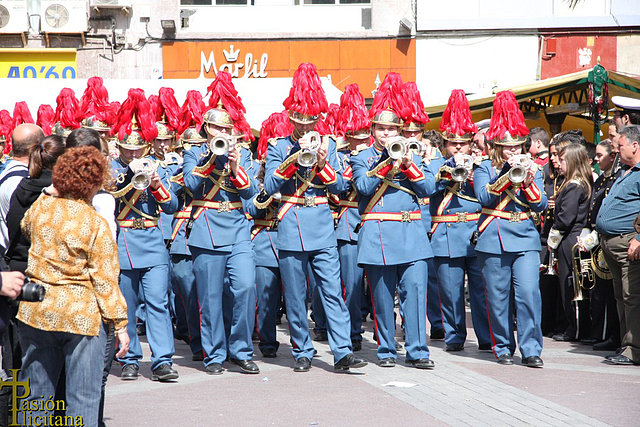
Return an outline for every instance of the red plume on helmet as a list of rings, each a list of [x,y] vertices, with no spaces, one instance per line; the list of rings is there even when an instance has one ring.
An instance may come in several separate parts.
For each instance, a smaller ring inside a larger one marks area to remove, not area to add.
[[[199,130],[203,123],[203,116],[206,108],[201,93],[196,90],[191,90],[187,92],[185,101],[180,110],[178,118],[179,124],[177,131],[180,135],[189,127],[193,125]]]
[[[251,131],[251,127],[248,122],[245,118],[242,118],[242,119],[234,124],[234,128],[240,133],[242,134],[245,140],[255,141],[255,137]]]
[[[289,95],[283,102],[285,109],[309,116],[317,116],[328,111],[328,105],[325,93],[315,65],[310,63],[301,63],[294,74]]]
[[[162,118],[162,108],[160,104],[159,97],[156,95],[151,95],[148,97],[148,101],[150,105],[152,114],[155,120],[156,121],[160,121]]]
[[[346,86],[344,92],[341,96],[337,122],[338,133],[342,135],[355,132],[366,128],[370,128],[371,124],[369,117],[369,112],[366,107],[366,103],[364,98],[360,92],[358,85],[355,83]]]
[[[243,120],[246,110],[233,84],[231,75],[227,72],[219,71],[216,76],[215,80],[210,84],[207,90],[207,94],[211,94],[208,104],[210,108],[216,108],[220,103],[223,109],[227,111],[234,123]]]
[[[37,114],[37,119],[36,124],[41,127],[46,136],[51,135],[53,126],[55,123],[54,119],[55,113],[53,109],[50,105],[46,104],[41,104],[38,109]]]
[[[271,114],[262,124],[257,150],[258,159],[262,160],[265,158],[268,146],[268,141],[273,138],[281,138],[289,135],[294,131],[294,126],[289,120],[287,111],[285,109],[284,111]]]
[[[11,140],[11,135],[13,131],[14,127],[13,119],[10,114],[7,110],[0,110],[0,136],[3,136],[5,140],[4,152],[5,154],[10,152],[12,147]]]
[[[376,91],[372,106],[369,113],[371,118],[383,111],[387,109],[393,110],[400,118],[408,116],[410,111],[403,100],[402,81],[401,75],[399,73],[391,72],[385,76],[384,80],[380,86]]]
[[[321,135],[338,135],[337,122],[337,118],[339,110],[339,105],[333,103],[329,105],[327,113],[324,118],[318,121],[315,128]]]
[[[146,98],[142,89],[133,88],[128,91],[128,97],[123,103],[120,109],[115,122],[111,129],[111,135],[117,134],[119,140],[123,140],[126,135],[130,135],[133,129],[134,129],[132,120],[135,116],[136,122],[136,128],[142,136],[144,140],[148,142],[152,141],[157,137],[158,133],[153,114],[149,102]]]
[[[421,99],[420,93],[415,82],[408,82],[403,85],[403,95],[404,101],[408,108],[406,111],[407,115],[402,117],[405,123],[410,122],[416,123],[423,125],[429,122],[430,120],[425,110],[424,105]]]
[[[106,105],[101,111],[97,112],[95,118],[100,121],[106,124],[110,127],[112,127],[116,121],[118,113],[121,107],[121,102],[115,101]]]
[[[88,79],[86,88],[80,100],[79,115],[80,115],[79,120],[90,117],[95,117],[100,112],[109,106],[109,97],[107,89],[104,87],[102,77],[95,76]]]
[[[459,89],[454,89],[450,95],[446,109],[443,113],[440,125],[440,130],[446,135],[453,137],[457,136],[461,137],[465,135],[477,132],[477,127],[472,118],[468,100],[463,90]]]
[[[57,106],[56,107],[54,122],[60,122],[61,127],[68,129],[74,129],[82,127],[79,119],[78,121],[79,102],[73,90],[69,88],[63,88],[56,99]]]
[[[164,114],[164,116],[169,128],[175,131],[179,126],[179,117],[180,107],[175,97],[173,88],[163,87],[160,88],[158,97],[159,99],[161,110],[159,119],[156,115],[156,121],[161,121]]]
[[[514,138],[527,136],[529,131],[525,123],[523,114],[519,107],[514,93],[510,91],[501,91],[497,93],[493,103],[493,112],[490,123],[490,127],[486,134],[487,140],[501,140],[505,138],[507,131],[510,137]]]
[[[13,115],[14,128],[20,124],[25,123],[34,123],[33,119],[27,104],[25,101],[21,101],[15,103]]]

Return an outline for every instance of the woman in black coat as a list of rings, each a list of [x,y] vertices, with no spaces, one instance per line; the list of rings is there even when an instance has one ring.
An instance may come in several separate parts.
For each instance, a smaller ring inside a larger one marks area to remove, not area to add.
[[[582,230],[586,226],[592,185],[592,174],[588,154],[585,147],[578,143],[571,143],[559,151],[560,159],[560,169],[565,178],[561,187],[556,196],[553,227],[550,231],[547,241],[550,249],[557,249],[558,269],[558,275],[564,318],[564,332],[553,335],[553,339],[559,341],[574,341],[578,339],[578,334],[588,336],[588,331],[579,331],[577,322],[576,307],[573,301],[574,295],[574,289],[572,277],[572,250]]]
[[[55,135],[51,135],[44,138],[39,146],[35,147],[30,156],[29,163],[29,176],[23,179],[18,186],[12,196],[9,210],[7,214],[7,226],[9,233],[9,241],[5,255],[5,259],[8,263],[11,270],[25,272],[27,265],[28,254],[30,242],[21,232],[20,223],[25,213],[40,195],[43,189],[52,184],[52,170],[57,158],[66,150],[62,137]]]

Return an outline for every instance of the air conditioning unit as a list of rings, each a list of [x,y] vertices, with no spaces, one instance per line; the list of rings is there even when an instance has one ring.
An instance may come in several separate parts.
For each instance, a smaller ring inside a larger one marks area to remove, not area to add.
[[[27,6],[27,0],[4,0],[0,2],[0,33],[23,33],[28,31],[29,27],[29,18]]]
[[[88,2],[85,0],[41,0],[41,31],[45,33],[82,33],[88,31]]]
[[[90,0],[91,7],[100,8],[131,8],[132,4],[132,0]]]

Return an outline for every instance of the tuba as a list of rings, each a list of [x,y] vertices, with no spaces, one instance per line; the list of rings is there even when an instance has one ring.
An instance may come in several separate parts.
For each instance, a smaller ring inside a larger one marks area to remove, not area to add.
[[[528,171],[533,165],[533,163],[530,156],[525,154],[514,155],[514,161],[511,167],[508,172],[509,179],[512,183],[517,185],[522,183],[526,179]]]
[[[307,167],[313,167],[317,162],[317,152],[321,145],[321,137],[318,131],[310,131],[303,135],[299,140],[307,143],[306,147],[301,149],[297,157],[297,161],[300,166]]]
[[[131,180],[132,186],[137,190],[146,190],[150,185],[152,176],[155,171],[155,165],[153,161],[149,159],[143,158],[145,159],[134,159],[129,163],[129,167],[134,174]]]
[[[584,300],[583,290],[589,290],[593,289],[595,282],[594,271],[592,267],[590,253],[581,251],[577,242],[572,248],[572,269],[573,275],[574,297],[572,301],[580,301]],[[582,255],[586,253],[586,257]]]

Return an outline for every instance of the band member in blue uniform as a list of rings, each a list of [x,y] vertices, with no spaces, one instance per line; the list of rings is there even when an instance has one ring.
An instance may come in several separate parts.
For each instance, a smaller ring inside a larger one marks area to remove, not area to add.
[[[366,362],[355,357],[352,352],[349,315],[341,294],[340,283],[340,270],[334,224],[325,189],[335,193],[340,193],[342,177],[336,173],[338,166],[335,142],[330,138],[311,134],[322,112],[328,109],[327,103],[315,65],[303,62],[295,72],[289,97],[283,103],[295,128],[289,137],[278,139],[276,145],[268,147],[264,187],[268,196],[281,192],[281,206],[277,216],[279,221],[278,232],[279,265],[284,287],[287,313],[293,347],[293,355],[296,360],[294,372],[305,372],[309,370],[314,351],[308,331],[305,276],[309,265],[316,281],[327,317],[329,342],[334,358],[334,369],[342,371],[364,366]]]
[[[437,148],[423,144],[423,134],[425,125],[429,120],[415,82],[408,82],[403,85],[404,98],[408,106],[407,115],[403,120],[402,135],[407,138],[414,138],[421,144],[422,168],[428,167],[432,160],[443,157]],[[430,324],[429,338],[433,340],[444,339],[444,333],[443,318],[441,310],[435,263],[434,258],[430,256],[427,260],[428,273],[427,290],[427,318]],[[428,234],[430,233],[432,222],[430,210],[430,197],[418,198],[423,223]]]
[[[491,350],[486,299],[480,270],[471,239],[475,237],[481,206],[474,194],[473,168],[474,164],[479,164],[481,158],[472,158],[470,148],[473,135],[477,128],[473,121],[466,97],[463,90],[454,90],[451,95],[440,126],[444,139],[445,158],[434,160],[428,167],[428,173],[433,176],[436,182],[436,192],[430,199],[434,202],[431,206],[433,224],[431,230],[431,244],[435,257],[442,310],[444,318],[446,351],[462,351],[467,337],[465,303],[465,272],[467,277],[473,325],[480,350]]]
[[[272,196],[267,196],[263,189],[251,202],[246,203],[246,210],[253,218],[253,225],[251,234],[256,260],[256,280],[257,302],[256,327],[259,339],[258,346],[264,358],[272,358],[276,357],[279,346],[276,336],[276,325],[282,297],[282,282],[278,262],[277,237],[277,220],[276,216],[279,208],[279,194]],[[293,129],[286,111],[273,113],[262,124],[257,150],[258,163],[256,179],[263,188],[265,170],[264,163],[268,146],[276,144],[276,135],[289,135]]]
[[[351,158],[364,149],[368,147],[371,138],[370,121],[364,98],[361,94],[357,84],[346,85],[341,99],[340,108],[338,112],[337,130],[344,138],[344,147],[338,154],[343,181],[344,190],[339,196],[338,207],[336,219],[337,225],[336,230],[340,263],[340,271],[345,303],[349,311],[351,324],[351,339],[354,352],[362,349],[362,306],[364,294],[364,275],[363,268],[357,264],[357,246],[360,217],[358,209],[358,195],[352,177]]]
[[[178,373],[171,367],[174,348],[171,320],[168,309],[168,258],[161,231],[158,227],[160,209],[171,215],[177,207],[177,201],[169,194],[167,181],[163,182],[159,174],[159,165],[150,157],[140,158],[148,152],[148,145],[157,135],[157,130],[143,91],[139,89],[130,89],[128,98],[123,104],[112,132],[118,133],[120,157],[112,162],[116,190],[112,193],[117,200],[116,219],[119,227],[118,244],[120,268],[120,286],[127,302],[129,320],[128,331],[131,343],[128,353],[119,360],[123,365],[121,379],[132,380],[137,378],[142,351],[136,331],[135,314],[139,295],[143,295],[147,326],[147,336],[152,354],[152,379],[162,381],[178,379]]]
[[[243,115],[244,109],[227,72],[218,72],[217,77],[208,89],[211,94],[209,101],[210,110],[205,113],[204,124],[207,134],[207,143],[184,152],[183,170],[185,187],[193,193],[192,209],[189,222],[192,228],[187,242],[193,257],[193,265],[201,316],[201,342],[205,353],[204,364],[206,373],[217,375],[223,372],[222,365],[227,357],[246,374],[259,374],[259,367],[252,361],[253,353],[252,336],[256,303],[254,258],[250,235],[250,223],[245,216],[242,203],[251,199],[258,190],[244,168],[251,162],[249,150],[241,149],[235,144],[236,138],[231,136],[234,125],[244,132],[250,132]],[[233,297],[232,307],[223,306],[224,275],[228,275],[230,291]],[[223,309],[232,313],[225,316],[232,319],[228,340],[225,331]]]
[[[540,238],[531,213],[543,211],[547,205],[546,195],[542,192],[543,184],[542,175],[530,158],[523,154],[525,137],[529,133],[514,95],[511,91],[503,91],[496,94],[490,128],[486,135],[488,140],[493,140],[494,147],[488,160],[484,160],[474,171],[474,188],[476,197],[483,206],[478,224],[479,237],[475,249],[483,276],[488,305],[493,351],[499,364],[512,365],[516,344],[513,333],[514,310],[517,317],[517,334],[523,365],[531,367],[542,367],[541,301],[539,288]]]
[[[373,127],[374,144],[351,159],[354,179],[359,196],[359,209],[361,216],[361,227],[358,239],[358,264],[363,266],[372,292],[378,345],[377,354],[380,366],[387,367],[395,366],[397,357],[395,342],[394,295],[397,290],[405,325],[405,335],[406,363],[419,369],[432,369],[435,363],[429,359],[429,352],[426,340],[426,301],[427,271],[426,259],[433,256],[426,232],[422,222],[417,198],[423,198],[433,191],[434,181],[426,179],[420,167],[421,157],[415,154],[396,138],[402,123],[396,111],[403,110],[400,74],[389,73],[377,91],[371,111]]]
[[[191,253],[188,246],[186,236],[186,227],[190,218],[193,198],[193,193],[184,186],[183,171],[181,163],[170,178],[172,195],[175,194],[179,204],[177,211],[173,217],[171,238],[170,255],[172,266],[171,275],[172,285],[176,298],[176,306],[182,306],[182,310],[185,314],[190,348],[193,361],[204,361],[204,355],[201,342],[200,329],[200,312]],[[199,146],[206,142],[206,138],[202,137],[198,130],[202,126],[204,113],[206,108],[199,91],[192,90],[187,93],[185,102],[180,110],[178,127],[177,131],[180,135],[174,148],[174,153],[189,151],[192,147]]]

